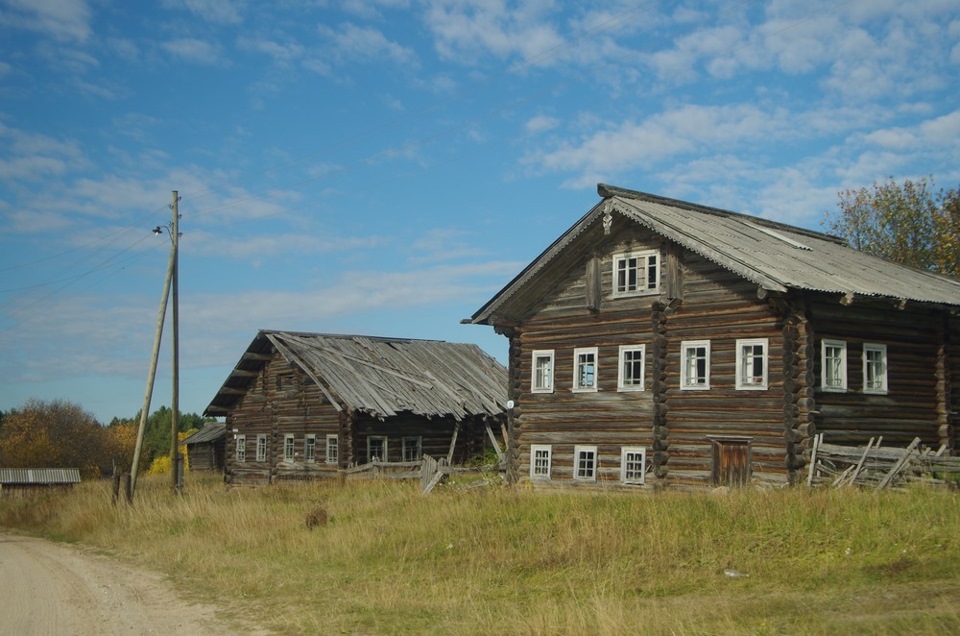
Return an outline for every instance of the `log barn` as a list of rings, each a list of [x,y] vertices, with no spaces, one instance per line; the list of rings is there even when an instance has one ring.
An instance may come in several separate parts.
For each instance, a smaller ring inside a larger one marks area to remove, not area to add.
[[[475,345],[426,340],[260,330],[205,411],[205,415],[226,417],[226,481],[233,483],[270,483],[278,479],[308,479],[336,476],[341,470],[372,462],[417,462],[426,454],[457,464],[483,451],[485,443],[504,429],[507,369]]]
[[[597,189],[602,200],[465,322],[491,326],[509,339],[509,479],[539,486],[638,488],[794,483],[801,479],[817,431],[833,444],[865,445],[871,437],[882,437],[884,446],[906,446],[917,436],[929,447],[954,454],[958,447],[957,421],[960,408],[960,281],[894,264],[852,249],[836,237],[755,217],[601,184]]]
[[[224,467],[226,437],[225,424],[218,422],[207,422],[203,428],[183,440],[182,444],[186,447],[189,470],[223,471]]]

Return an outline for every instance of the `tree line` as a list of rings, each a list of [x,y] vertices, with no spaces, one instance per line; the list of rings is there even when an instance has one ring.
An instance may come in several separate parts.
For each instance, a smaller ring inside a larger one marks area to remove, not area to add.
[[[60,400],[49,401],[29,400],[21,407],[0,413],[0,466],[12,468],[79,468],[82,478],[94,478],[130,470],[139,426],[140,413],[130,418],[115,418],[105,426],[78,404]],[[139,468],[144,472],[169,457],[172,411],[169,407],[162,406],[147,417]],[[214,420],[192,413],[181,414],[178,421],[179,437],[200,429],[206,422]]]

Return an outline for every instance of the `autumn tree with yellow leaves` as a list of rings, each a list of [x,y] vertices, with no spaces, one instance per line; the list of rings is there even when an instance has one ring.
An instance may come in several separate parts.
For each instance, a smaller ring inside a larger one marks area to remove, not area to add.
[[[844,238],[856,249],[905,265],[954,277],[960,277],[960,189],[937,190],[932,179],[905,180],[900,184],[891,177],[885,182],[858,189],[849,189],[839,193],[838,211],[827,213],[825,222],[830,232]]]

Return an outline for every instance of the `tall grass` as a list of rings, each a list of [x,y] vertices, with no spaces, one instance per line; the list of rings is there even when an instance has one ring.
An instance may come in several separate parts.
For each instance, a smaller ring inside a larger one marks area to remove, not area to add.
[[[732,492],[723,496],[684,493],[634,494],[539,493],[498,487],[468,490],[446,487],[422,497],[414,485],[385,482],[282,484],[261,488],[230,488],[192,474],[183,496],[172,496],[165,480],[141,479],[135,506],[112,506],[106,484],[87,483],[69,496],[31,503],[3,502],[0,524],[68,541],[82,542],[168,574],[182,589],[281,633],[402,633],[621,634],[679,634],[960,633],[960,503],[955,492],[918,489],[906,493],[792,489]],[[320,507],[327,513],[327,524],[308,530],[304,515]]]

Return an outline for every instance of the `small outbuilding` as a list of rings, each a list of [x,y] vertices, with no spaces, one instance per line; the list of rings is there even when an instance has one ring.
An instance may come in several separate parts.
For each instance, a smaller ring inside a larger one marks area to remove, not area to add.
[[[500,450],[497,435],[505,435],[504,409],[507,401],[507,370],[476,345],[424,340],[262,330],[256,335],[207,408],[204,415],[226,418],[225,478],[232,483],[269,483],[277,479],[309,479],[335,476],[342,470],[369,463],[414,463],[427,454],[455,464],[483,451],[488,442]]]
[[[208,422],[203,428],[183,440],[182,444],[186,446],[187,452],[189,470],[223,471],[225,463],[226,427],[223,422]]]
[[[0,498],[29,498],[53,492],[66,492],[81,481],[79,469],[75,468],[0,468]]]

